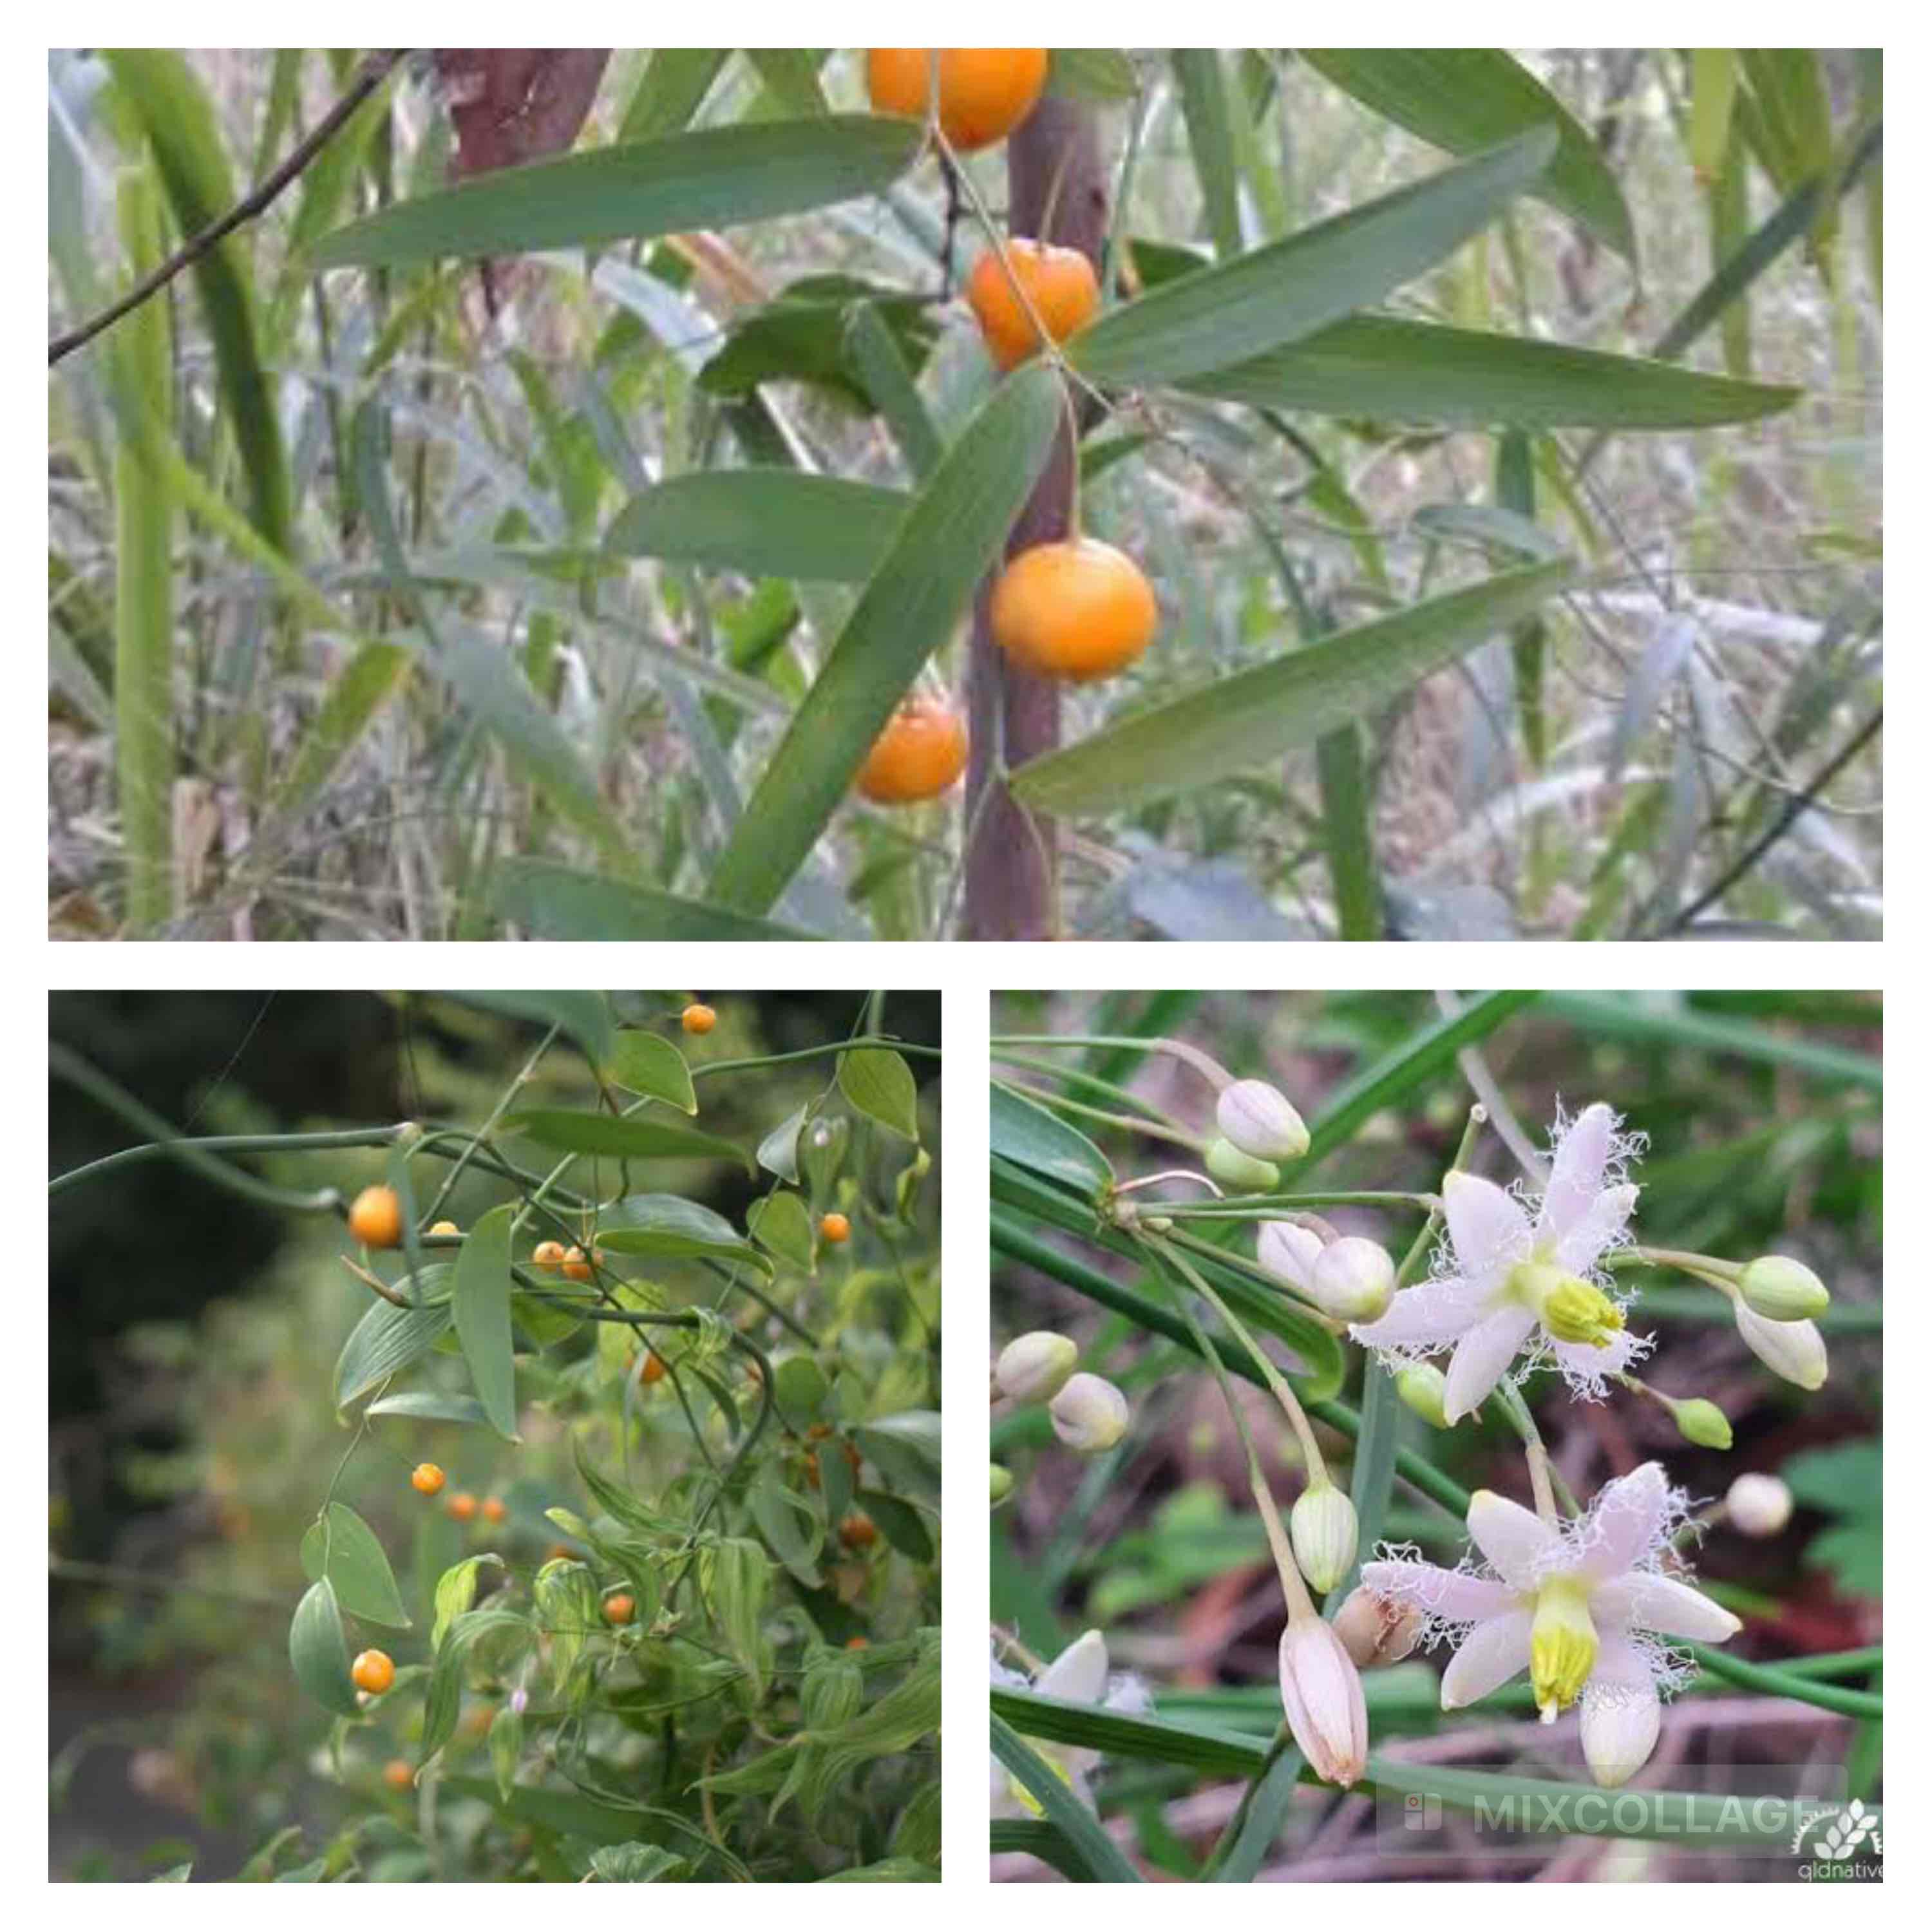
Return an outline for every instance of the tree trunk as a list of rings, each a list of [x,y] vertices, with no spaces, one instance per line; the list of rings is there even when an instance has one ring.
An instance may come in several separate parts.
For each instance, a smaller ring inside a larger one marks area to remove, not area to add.
[[[967,855],[962,938],[992,940],[1037,940],[1056,936],[1058,888],[1054,830],[1050,821],[1024,812],[994,777],[996,754],[1003,750],[1006,768],[1016,769],[1059,743],[1060,710],[1058,686],[1010,667],[991,635],[988,614],[993,578],[982,581],[976,602],[968,680],[970,742],[965,822],[977,828]],[[1010,233],[1079,248],[1098,265],[1107,223],[1106,187],[1095,118],[1089,108],[1052,97],[1044,99],[1008,142]],[[1009,536],[1006,556],[1068,535],[1072,511],[1077,450],[1070,424],[1063,422],[1042,475]],[[1050,200],[1052,218],[1042,227]]]

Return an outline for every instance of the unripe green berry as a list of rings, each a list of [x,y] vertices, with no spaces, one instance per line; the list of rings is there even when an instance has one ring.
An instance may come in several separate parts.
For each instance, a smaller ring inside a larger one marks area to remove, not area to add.
[[[1441,1430],[1450,1426],[1446,1412],[1446,1377],[1442,1371],[1428,1363],[1415,1363],[1400,1370],[1394,1377],[1397,1395],[1405,1405],[1432,1426]]]
[[[1769,1320],[1786,1322],[1814,1319],[1829,1306],[1830,1294],[1822,1282],[1810,1268],[1790,1257],[1770,1254],[1755,1258],[1744,1269],[1738,1284],[1744,1300],[1754,1312]]]
[[[1718,1406],[1706,1399],[1696,1398],[1670,1402],[1671,1412],[1680,1433],[1688,1441],[1699,1446],[1719,1450],[1730,1450],[1732,1444],[1732,1432],[1728,1420]]]
[[[1280,1178],[1278,1168],[1270,1162],[1250,1156],[1225,1137],[1218,1137],[1208,1145],[1204,1163],[1210,1174],[1227,1186],[1246,1192],[1271,1192],[1278,1187]]]

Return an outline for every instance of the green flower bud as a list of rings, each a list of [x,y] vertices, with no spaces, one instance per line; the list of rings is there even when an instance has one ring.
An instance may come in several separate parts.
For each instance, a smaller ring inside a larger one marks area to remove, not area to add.
[[[1694,1444],[1722,1451],[1732,1447],[1732,1432],[1728,1420],[1716,1404],[1702,1398],[1669,1401],[1671,1414],[1682,1437]]]
[[[1222,1135],[1240,1151],[1261,1161],[1298,1160],[1308,1150],[1310,1136],[1300,1115],[1284,1096],[1268,1083],[1255,1078],[1234,1082],[1221,1093],[1216,1106],[1216,1122]]]
[[[1078,1346],[1071,1339],[1050,1331],[1034,1331],[1017,1338],[1003,1349],[994,1368],[994,1382],[1000,1394],[1018,1401],[1047,1401],[1057,1395],[1074,1372],[1078,1360]]]
[[[990,1466],[990,1504],[995,1508],[1008,1498],[1014,1487],[1014,1479],[1010,1469],[996,1462]]]
[[[1290,1513],[1290,1536],[1297,1562],[1312,1591],[1324,1594],[1334,1588],[1353,1566],[1356,1553],[1358,1530],[1356,1513],[1348,1497],[1324,1478],[1306,1487]]]
[[[1824,1284],[1811,1269],[1793,1258],[1770,1254],[1753,1260],[1743,1270],[1739,1285],[1744,1300],[1755,1313],[1772,1322],[1791,1322],[1815,1318],[1828,1306],[1831,1297]]]
[[[1280,1178],[1278,1168],[1268,1160],[1251,1156],[1223,1136],[1210,1142],[1204,1159],[1208,1174],[1230,1188],[1248,1192],[1271,1192],[1278,1187]]]
[[[1408,1408],[1436,1429],[1443,1430],[1450,1426],[1445,1412],[1446,1376],[1442,1370],[1428,1363],[1415,1363],[1400,1370],[1394,1377],[1397,1396]]]

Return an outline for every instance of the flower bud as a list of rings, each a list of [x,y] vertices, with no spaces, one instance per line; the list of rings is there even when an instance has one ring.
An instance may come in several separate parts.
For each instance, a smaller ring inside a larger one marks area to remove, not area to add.
[[[1333,1627],[1354,1664],[1361,1669],[1395,1664],[1408,1656],[1420,1636],[1424,1620],[1420,1610],[1381,1595],[1363,1585],[1351,1593],[1333,1619]]]
[[[1396,1394],[1403,1404],[1436,1429],[1444,1430],[1451,1426],[1446,1414],[1446,1376],[1443,1371],[1429,1363],[1414,1363],[1400,1370],[1394,1377]]]
[[[1580,1727],[1582,1746],[1595,1784],[1611,1790],[1622,1786],[1649,1760],[1659,1734],[1660,1714],[1658,1698],[1615,1682],[1593,1684],[1583,1696]]]
[[[1778,1477],[1748,1472],[1736,1478],[1726,1496],[1726,1508],[1731,1522],[1740,1533],[1753,1538],[1767,1538],[1778,1534],[1786,1526],[1792,1513],[1793,1499],[1789,1487]]]
[[[1322,1595],[1334,1589],[1354,1565],[1358,1534],[1356,1513],[1348,1497],[1324,1476],[1306,1488],[1291,1511],[1290,1536],[1297,1562],[1311,1589]]]
[[[1260,1267],[1290,1286],[1305,1292],[1310,1289],[1316,1262],[1323,1251],[1322,1239],[1313,1230],[1292,1222],[1270,1220],[1261,1223],[1257,1238],[1257,1258]]]
[[[1310,1291],[1313,1300],[1328,1312],[1349,1322],[1372,1322],[1385,1313],[1394,1291],[1394,1268],[1390,1256],[1378,1244],[1360,1236],[1344,1236],[1322,1248],[1313,1268]]]
[[[1278,1168],[1268,1160],[1250,1156],[1225,1137],[1216,1137],[1208,1146],[1204,1162],[1210,1174],[1227,1186],[1242,1192],[1271,1192],[1279,1186],[1280,1178]]]
[[[1286,1717],[1297,1744],[1318,1777],[1344,1786],[1353,1785],[1364,1770],[1367,1747],[1366,1706],[1360,1676],[1349,1654],[1334,1630],[1318,1616],[1306,1614],[1292,1617],[1281,1637],[1279,1655],[1280,1684]]]
[[[994,1372],[994,1384],[1000,1394],[1018,1401],[1050,1400],[1064,1386],[1077,1364],[1078,1350],[1072,1340],[1051,1331],[1032,1331],[1009,1342],[998,1358]]]
[[[1009,1496],[1013,1487],[1013,1479],[1011,1472],[1004,1466],[992,1462],[990,1466],[990,1505],[996,1508]]]
[[[527,1690],[520,1685],[512,1690],[509,1702],[512,1712],[520,1717],[526,1710],[529,1700]]]
[[[1300,1114],[1276,1088],[1259,1079],[1234,1082],[1222,1091],[1216,1106],[1216,1122],[1222,1134],[1240,1151],[1258,1160],[1271,1162],[1299,1160],[1308,1150],[1310,1136]]]
[[[1710,1449],[1724,1450],[1732,1447],[1732,1432],[1727,1418],[1715,1404],[1704,1398],[1669,1401],[1671,1414],[1681,1434],[1688,1442]]]
[[[1816,1390],[1826,1382],[1828,1366],[1824,1339],[1812,1321],[1768,1320],[1739,1300],[1732,1305],[1738,1330],[1746,1344],[1775,1374],[1808,1390]]]
[[[1772,1322],[1788,1323],[1811,1319],[1823,1312],[1831,1303],[1828,1291],[1814,1272],[1800,1262],[1784,1256],[1770,1255],[1757,1258],[1745,1267],[1738,1282],[1744,1301],[1756,1314]]]
[[[1090,1373],[1079,1372],[1070,1378],[1050,1404],[1049,1415],[1055,1434],[1064,1444],[1082,1454],[1096,1454],[1112,1448],[1125,1434],[1130,1417],[1125,1395],[1112,1382]]]

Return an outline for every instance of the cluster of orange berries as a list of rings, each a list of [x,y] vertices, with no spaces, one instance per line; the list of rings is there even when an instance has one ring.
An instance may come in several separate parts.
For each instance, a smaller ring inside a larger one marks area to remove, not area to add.
[[[997,582],[989,614],[993,637],[1016,666],[1036,676],[1077,683],[1118,674],[1148,648],[1159,625],[1158,608],[1148,580],[1132,560],[1115,548],[1079,536],[1030,548],[1013,560]],[[957,151],[985,147],[1004,137],[1031,112],[1046,83],[1049,56],[1045,50],[869,50],[866,72],[870,102],[877,112],[922,118],[931,110],[946,142]],[[1082,251],[1022,236],[982,256],[968,278],[965,294],[994,363],[1010,371],[1040,351],[1044,335],[1058,344],[1087,325],[1099,311],[1100,291],[1094,265]],[[956,782],[966,766],[969,741],[964,718],[945,700],[916,695],[902,705],[870,750],[856,782],[862,796],[880,804],[912,803],[938,796]]]
[[[588,1257],[581,1248],[574,1244],[568,1247],[553,1239],[538,1243],[532,1253],[532,1264],[538,1268],[560,1272],[568,1280],[587,1282],[592,1278],[593,1263],[601,1265],[606,1258],[600,1249]]]
[[[455,1520],[466,1522],[474,1520],[479,1513],[490,1523],[498,1524],[506,1520],[508,1511],[500,1498],[489,1496],[481,1502],[469,1492],[458,1492],[451,1496],[444,1504],[446,1512]],[[420,1494],[426,1497],[436,1496],[444,1489],[447,1480],[444,1471],[435,1463],[426,1462],[417,1465],[410,1474],[411,1486]]]

